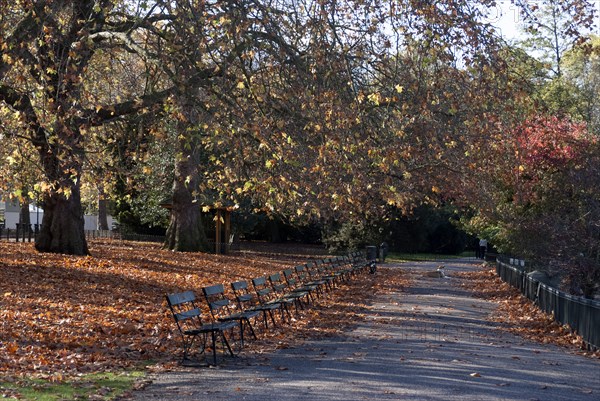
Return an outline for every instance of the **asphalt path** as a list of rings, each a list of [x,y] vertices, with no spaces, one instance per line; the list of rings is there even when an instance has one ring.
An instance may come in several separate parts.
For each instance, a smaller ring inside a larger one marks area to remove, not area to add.
[[[294,348],[277,350],[267,355],[246,355],[224,360],[218,368],[188,368],[156,375],[145,389],[134,393],[133,400],[156,400],[249,400],[253,401],[322,400],[415,400],[424,401],[481,400],[600,401],[600,360],[587,358],[560,347],[535,343],[497,329],[486,317],[496,309],[493,302],[473,298],[461,285],[461,279],[452,275],[456,272],[472,270],[478,261],[465,259],[444,262],[447,278],[434,278],[423,274],[434,270],[441,263],[414,263],[395,266],[387,264],[386,268],[399,268],[413,276],[413,286],[405,290],[379,296],[367,313],[368,317],[343,335],[306,342]]]

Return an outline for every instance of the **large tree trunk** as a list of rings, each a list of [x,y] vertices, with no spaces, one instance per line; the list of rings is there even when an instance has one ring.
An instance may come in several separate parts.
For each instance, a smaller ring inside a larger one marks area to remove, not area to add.
[[[76,255],[88,255],[89,253],[84,231],[84,217],[81,202],[81,173],[84,153],[81,147],[82,135],[78,128],[64,124],[57,124],[54,138],[58,145],[44,139],[46,131],[38,130],[35,143],[41,158],[46,179],[54,186],[43,194],[43,205],[44,213],[40,234],[37,236],[35,246],[38,251],[43,252],[60,253]]]
[[[194,168],[188,159],[179,162],[176,168],[176,176],[173,188],[173,198],[170,222],[167,232],[164,247],[167,249],[184,252],[205,252],[209,250],[209,246],[202,222],[200,205],[194,201],[193,190],[190,183],[198,181],[193,179],[186,183],[187,174],[182,174],[183,171],[188,171]]]
[[[175,191],[175,195],[172,209],[170,223],[167,232],[165,244],[165,248],[172,250],[184,252],[205,252],[209,251],[209,246],[202,222],[201,215],[201,211],[199,205],[191,201],[191,195],[186,188]],[[180,198],[176,202],[175,197]]]
[[[199,176],[199,156],[200,146],[195,146],[193,138],[180,139],[180,154],[175,167],[175,175],[170,223],[167,232],[164,247],[167,249],[184,252],[209,252],[209,246],[202,222],[201,215],[201,206],[195,201],[194,192],[198,190]]]
[[[279,220],[270,218],[268,220],[267,226],[268,230],[269,240],[272,243],[281,243],[285,242],[280,229],[280,224]]]
[[[109,230],[108,224],[107,213],[107,201],[105,195],[104,188],[101,184],[98,190],[98,221],[97,225],[99,230]]]
[[[40,234],[37,236],[35,246],[38,251],[44,252],[61,253],[77,255],[85,255],[89,254],[84,231],[84,220],[80,197],[79,184],[73,183],[70,196],[66,197],[62,194],[51,192],[45,196],[44,203],[44,212]]]
[[[201,205],[196,202],[200,179],[200,169],[203,149],[200,140],[200,135],[198,128],[203,118],[202,110],[197,103],[200,93],[194,93],[191,88],[182,86],[182,90],[176,95],[176,102],[181,113],[177,123],[177,129],[180,134],[178,141],[178,153],[176,162],[170,223],[167,232],[164,247],[176,251],[188,252],[209,251],[209,246],[202,222],[201,215]],[[193,68],[189,71],[189,66],[181,65],[178,72],[181,77],[191,76],[194,72]]]

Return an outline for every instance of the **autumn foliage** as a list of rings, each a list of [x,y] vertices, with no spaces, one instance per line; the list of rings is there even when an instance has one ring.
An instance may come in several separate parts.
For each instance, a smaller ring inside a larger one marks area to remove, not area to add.
[[[525,121],[514,129],[514,138],[516,145],[517,158],[521,161],[520,170],[539,177],[541,172],[545,172],[551,169],[565,168],[570,163],[577,163],[584,154],[583,150],[597,141],[589,135],[585,123],[574,122],[570,120],[553,116],[539,115]]]
[[[178,363],[181,353],[181,344],[164,297],[166,293],[191,289],[201,296],[201,288],[207,285],[250,279],[307,261],[304,256],[267,255],[227,256],[203,254],[184,254],[161,250],[156,244],[94,241],[91,248],[93,256],[83,257],[37,253],[30,244],[0,243],[2,258],[0,265],[0,370],[3,375],[34,374],[51,374],[70,375],[82,372],[106,371],[133,366],[149,359],[164,367]],[[326,300],[301,312],[294,323],[282,325],[267,331],[259,328],[259,339],[250,343],[247,349],[251,351],[272,350],[310,336],[334,334],[360,316],[366,299],[373,291],[350,291],[344,287],[330,293]],[[375,282],[369,274],[351,284],[365,289],[373,287]],[[385,281],[401,286],[397,279]]]

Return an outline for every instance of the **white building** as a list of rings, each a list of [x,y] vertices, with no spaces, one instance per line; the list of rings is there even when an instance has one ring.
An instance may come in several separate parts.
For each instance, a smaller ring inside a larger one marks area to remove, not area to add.
[[[20,207],[19,202],[15,200],[6,202],[0,201],[0,225],[5,226],[3,228],[16,229],[18,222],[19,224]],[[37,224],[42,224],[44,210],[30,203],[29,207],[30,221],[33,228]],[[84,230],[98,230],[98,215],[84,215]],[[107,216],[108,222],[108,226],[112,228],[113,222],[112,216]]]

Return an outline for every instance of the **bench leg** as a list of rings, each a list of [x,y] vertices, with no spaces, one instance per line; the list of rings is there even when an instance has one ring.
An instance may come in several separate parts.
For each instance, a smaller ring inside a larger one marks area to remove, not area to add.
[[[216,342],[216,331],[212,330],[214,331],[211,331],[212,346],[213,350],[213,365],[217,366],[217,356],[216,354],[217,352],[216,347],[217,349]]]

